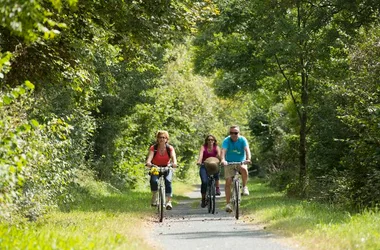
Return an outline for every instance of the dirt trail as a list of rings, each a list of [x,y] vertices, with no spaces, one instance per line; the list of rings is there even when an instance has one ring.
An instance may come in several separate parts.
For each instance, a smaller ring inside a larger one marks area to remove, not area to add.
[[[240,250],[247,249],[274,250],[288,250],[295,249],[285,245],[280,242],[278,237],[265,231],[259,226],[249,223],[244,222],[244,216],[238,220],[235,219],[233,213],[226,213],[224,210],[225,200],[224,196],[217,197],[216,214],[209,214],[206,208],[200,208],[200,198],[199,187],[196,187],[194,191],[187,194],[189,199],[178,201],[171,211],[165,211],[166,215],[162,223],[155,222],[153,228],[153,237],[155,240],[154,248],[159,249],[170,249],[179,248],[182,250],[193,249],[218,249],[218,250],[235,248]],[[224,192],[223,187],[221,187],[223,196]]]

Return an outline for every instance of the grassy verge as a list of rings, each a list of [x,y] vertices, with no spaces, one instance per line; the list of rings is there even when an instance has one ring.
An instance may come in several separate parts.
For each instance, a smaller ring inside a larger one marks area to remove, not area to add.
[[[149,235],[151,224],[155,220],[152,216],[156,211],[149,206],[150,196],[149,191],[136,191],[125,193],[119,193],[107,190],[107,186],[100,188],[95,183],[91,190],[96,192],[84,196],[85,198],[68,212],[53,212],[46,217],[34,223],[27,222],[15,225],[0,224],[0,249],[153,249]],[[253,179],[249,184],[251,196],[244,196],[242,204],[243,220],[261,225],[267,230],[284,236],[293,243],[308,249],[380,249],[380,212],[369,211],[358,214],[351,214],[333,207],[316,203],[289,199],[281,193],[275,192],[264,183]],[[181,195],[189,191],[189,184],[174,182],[175,195],[174,202],[186,198]]]
[[[88,180],[83,184],[84,190],[79,190],[79,196],[82,197],[80,202],[71,207],[70,211],[65,212],[55,211],[35,222],[25,222],[12,225],[3,223],[0,223],[0,249],[8,250],[21,249],[73,249],[77,250],[100,249],[150,249],[155,248],[152,238],[149,234],[150,228],[156,219],[155,214],[156,210],[150,206],[150,201],[151,195],[147,187],[142,187],[143,191],[133,191],[121,193],[106,184]],[[189,185],[177,181],[174,185],[175,197],[173,200],[174,204],[180,199],[185,199],[186,197],[180,195],[188,191]]]
[[[254,223],[262,224],[265,229],[288,237],[293,241],[307,249],[317,249],[321,250],[326,249],[380,249],[380,213],[377,211],[369,211],[358,214],[353,214],[330,206],[317,203],[288,199],[281,193],[275,192],[264,183],[257,180],[249,182],[250,196],[243,197],[242,207],[244,215],[244,219]]]
[[[79,203],[69,212],[54,212],[34,223],[28,222],[15,225],[0,224],[0,249],[87,249],[151,249],[151,245],[144,239],[149,239],[148,231],[149,225],[149,220],[154,210],[149,206],[150,194],[147,192],[110,193],[104,192],[96,195],[90,194]]]

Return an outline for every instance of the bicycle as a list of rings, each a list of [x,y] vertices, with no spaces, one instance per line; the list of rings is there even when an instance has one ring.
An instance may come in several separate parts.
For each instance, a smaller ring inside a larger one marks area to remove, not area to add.
[[[157,199],[158,199],[157,205],[157,209],[159,218],[159,222],[162,222],[164,217],[165,203],[166,203],[165,198],[165,174],[172,169],[172,165],[170,164],[166,166],[159,166],[152,164],[151,166],[150,173],[154,175],[158,175],[159,176],[158,185],[158,195]]]
[[[212,175],[208,175],[207,194],[206,196],[207,198],[208,213],[212,213],[213,214],[215,213],[216,203],[216,195],[215,178],[213,173]]]
[[[233,205],[233,206],[235,213],[235,217],[238,221],[239,217],[240,207],[241,200],[240,183],[240,174],[239,170],[240,166],[247,163],[246,161],[241,161],[243,162],[228,162],[227,165],[234,168],[235,173],[232,180],[232,185],[231,202]]]

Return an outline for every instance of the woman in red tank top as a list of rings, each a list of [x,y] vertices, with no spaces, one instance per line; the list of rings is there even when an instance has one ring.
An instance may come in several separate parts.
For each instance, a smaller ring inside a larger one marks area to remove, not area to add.
[[[174,147],[168,144],[169,140],[169,132],[162,130],[157,132],[156,137],[156,146],[154,145],[150,146],[149,150],[149,154],[146,162],[146,166],[152,167],[152,163],[158,166],[167,166],[171,161],[173,169],[177,167],[177,162],[176,155]],[[172,185],[171,185],[173,173],[174,172],[170,171],[165,174],[165,180],[166,202],[167,200],[166,207],[167,211],[172,209],[171,197],[172,199]],[[157,203],[158,178],[158,176],[154,175],[150,175],[150,184],[152,195],[151,205],[156,207]]]
[[[208,177],[206,169],[204,165],[204,161],[208,158],[211,157],[215,157],[219,159],[220,159],[220,148],[217,144],[217,140],[216,140],[215,136],[211,135],[206,136],[205,141],[205,143],[201,146],[197,163],[197,165],[200,165],[199,173],[201,181],[201,196],[202,194],[201,206],[202,208],[206,207],[206,196]],[[219,184],[219,173],[218,173],[213,176],[215,176],[216,184],[216,195],[220,195],[221,194]]]

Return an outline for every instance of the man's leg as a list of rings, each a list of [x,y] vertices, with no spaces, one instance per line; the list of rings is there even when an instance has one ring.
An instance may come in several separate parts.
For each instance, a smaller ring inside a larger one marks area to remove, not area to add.
[[[242,179],[242,183],[243,187],[245,187],[247,183],[248,179],[248,174],[247,165],[242,165],[240,168],[240,172]]]
[[[231,193],[231,188],[232,178],[234,175],[234,169],[228,166],[225,166],[224,169],[225,183],[225,187],[226,205],[226,212],[232,212],[232,208],[230,203]]]
[[[232,178],[227,178],[225,181],[225,188],[226,204],[226,212],[232,212],[232,208],[230,203],[231,193],[231,188]]]
[[[242,165],[240,168],[240,172],[242,179],[242,183],[243,189],[242,191],[243,195],[249,195],[249,191],[247,186],[248,178],[248,170],[247,165]]]
[[[231,186],[232,180],[231,178],[227,178],[225,181],[225,191],[226,203],[228,204],[230,203],[231,193]]]

